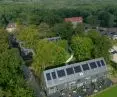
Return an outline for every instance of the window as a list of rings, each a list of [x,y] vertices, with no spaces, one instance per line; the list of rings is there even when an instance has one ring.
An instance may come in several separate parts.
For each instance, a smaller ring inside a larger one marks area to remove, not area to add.
[[[82,67],[84,71],[89,70],[89,68],[88,64],[83,64]]]
[[[54,72],[50,73],[52,74],[52,78],[55,79],[56,79],[56,73]]]
[[[58,77],[62,77],[65,76],[65,72],[63,68],[62,70],[59,70],[57,71]]]
[[[101,67],[101,65],[100,61],[95,62],[97,63],[98,67]]]
[[[51,78],[50,73],[46,73],[46,77],[48,81],[52,79]]]
[[[102,67],[103,66],[105,66],[105,64],[103,60],[101,60]]]
[[[67,74],[68,75],[74,74],[73,68],[66,68]]]
[[[74,67],[75,73],[78,73],[82,71],[80,66],[76,66]]]
[[[90,65],[91,69],[97,68],[96,63],[95,62],[91,62]]]

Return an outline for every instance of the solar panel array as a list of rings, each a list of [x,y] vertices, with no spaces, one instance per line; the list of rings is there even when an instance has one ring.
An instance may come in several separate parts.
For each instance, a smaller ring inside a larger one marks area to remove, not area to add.
[[[66,76],[67,75],[71,75],[76,73],[85,72],[89,70],[96,69],[98,69],[105,66],[105,63],[103,59],[99,59],[101,60],[98,60],[94,61],[96,60],[92,61],[87,61],[86,63],[82,63],[77,65],[69,66],[71,67],[67,66],[66,67],[59,70],[54,69],[56,70],[55,71],[47,73],[46,72],[46,77],[47,81],[49,81],[53,79],[54,80],[58,78],[61,78]]]

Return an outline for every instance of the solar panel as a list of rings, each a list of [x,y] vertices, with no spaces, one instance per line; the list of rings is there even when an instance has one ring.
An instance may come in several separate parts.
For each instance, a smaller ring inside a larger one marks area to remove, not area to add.
[[[50,73],[52,74],[52,78],[55,79],[56,79],[56,73],[54,72]]]
[[[89,62],[91,69],[97,68],[97,66],[95,62],[91,62],[90,64]]]
[[[66,68],[67,74],[68,75],[74,74],[73,68]]]
[[[50,73],[46,73],[46,77],[48,81],[52,79],[51,78]]]
[[[74,67],[75,73],[78,73],[82,71],[80,66],[76,66]]]
[[[83,64],[82,67],[84,71],[89,70],[89,68],[88,64]]]
[[[103,66],[105,66],[105,64],[103,60],[101,60],[102,67]]]
[[[101,67],[101,65],[100,61],[95,62],[97,63],[98,67]]]
[[[63,68],[62,70],[59,70],[57,71],[58,77],[62,77],[65,76],[65,72]]]

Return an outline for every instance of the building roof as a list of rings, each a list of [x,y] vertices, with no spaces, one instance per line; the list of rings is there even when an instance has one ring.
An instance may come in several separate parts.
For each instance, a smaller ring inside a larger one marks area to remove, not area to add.
[[[84,78],[85,76],[85,78],[88,77],[98,74],[105,73],[107,70],[106,64],[104,60],[104,58],[97,58],[99,59],[95,59],[91,60],[78,63],[73,64],[60,67],[47,70],[46,70],[43,72],[44,78],[46,85],[47,89],[48,88],[58,85],[73,81]]]
[[[66,18],[64,19],[66,23],[67,22],[77,22],[82,23],[83,22],[83,18],[81,17],[74,17],[70,18]]]
[[[57,37],[45,38],[46,39],[49,41],[56,41],[61,39],[61,37],[57,36],[59,37]]]
[[[7,28],[15,28],[16,27],[16,23],[9,23],[7,26]]]

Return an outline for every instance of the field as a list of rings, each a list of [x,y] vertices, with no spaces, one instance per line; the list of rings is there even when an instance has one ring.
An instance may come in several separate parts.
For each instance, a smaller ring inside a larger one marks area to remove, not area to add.
[[[117,97],[117,85],[115,86],[114,86],[100,93],[95,96],[92,97]]]

